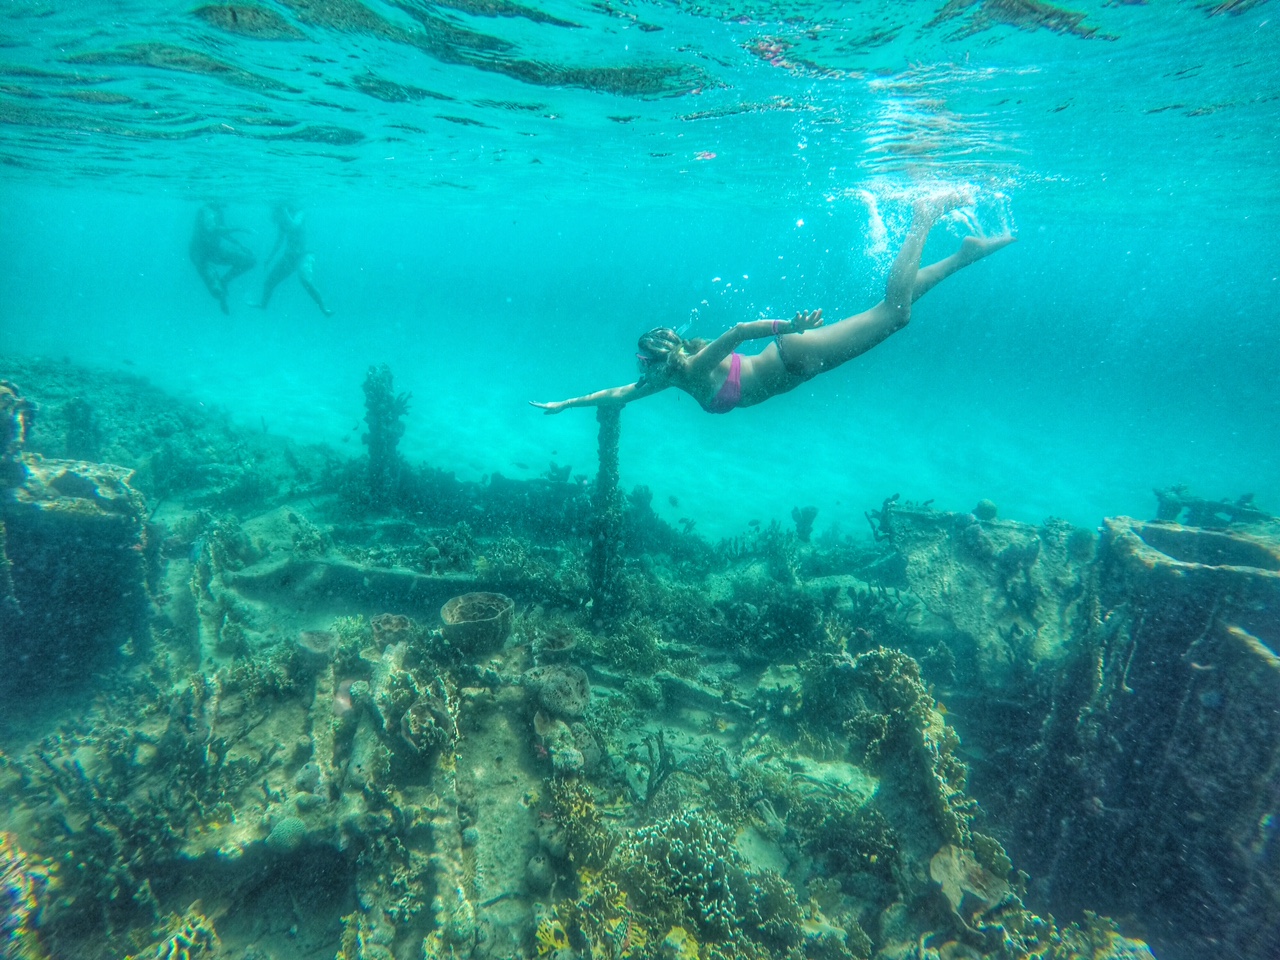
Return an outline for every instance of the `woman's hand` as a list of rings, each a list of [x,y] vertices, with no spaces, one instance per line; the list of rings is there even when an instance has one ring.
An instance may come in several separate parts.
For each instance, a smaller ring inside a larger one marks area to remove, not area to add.
[[[791,321],[792,332],[799,333],[822,326],[823,322],[822,317],[822,309],[809,312],[798,311],[795,316]]]
[[[544,410],[547,415],[556,414],[568,408],[568,401],[542,402],[530,401],[530,405]]]

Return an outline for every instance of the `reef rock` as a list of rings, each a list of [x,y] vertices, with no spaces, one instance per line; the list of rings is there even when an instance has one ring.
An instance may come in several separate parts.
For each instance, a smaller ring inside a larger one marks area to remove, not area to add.
[[[550,665],[531,669],[523,673],[523,684],[537,702],[550,714],[557,717],[574,718],[582,716],[590,702],[591,695],[590,684],[586,673],[581,668],[565,665]]]

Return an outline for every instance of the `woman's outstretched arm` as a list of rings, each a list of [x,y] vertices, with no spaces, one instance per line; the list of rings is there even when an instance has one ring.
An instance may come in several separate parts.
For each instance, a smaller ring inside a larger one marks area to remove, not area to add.
[[[612,388],[608,388],[586,395],[561,401],[545,402],[530,401],[530,404],[543,410],[548,414],[555,414],[572,407],[584,407],[614,405],[620,405],[649,396],[667,388],[666,384],[659,385],[647,382],[638,382]]]
[[[792,320],[779,320],[763,319],[738,323],[700,351],[689,362],[690,373],[696,376],[707,375],[725,358],[745,341],[768,338],[779,334],[796,333],[822,326],[822,310],[810,312],[798,311]]]

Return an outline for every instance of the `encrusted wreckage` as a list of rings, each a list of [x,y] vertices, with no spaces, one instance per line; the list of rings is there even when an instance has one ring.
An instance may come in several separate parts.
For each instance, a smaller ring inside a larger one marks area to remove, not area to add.
[[[1108,518],[1098,536],[1052,520],[1039,527],[887,502],[873,518],[897,556],[884,566],[922,605],[903,631],[904,646],[922,658],[962,737],[973,771],[973,789],[1018,865],[1034,876],[1033,899],[1057,915],[1072,916],[1099,904],[1141,917],[1152,937],[1186,958],[1219,953],[1254,960],[1280,955],[1280,735],[1280,524],[1245,498],[1233,502],[1200,500],[1180,490],[1160,492],[1161,521]],[[1212,527],[1183,526],[1174,519],[1185,511]]]
[[[47,688],[73,684],[105,665],[127,643],[136,653],[144,649],[149,638],[150,598],[147,583],[148,546],[145,499],[131,485],[132,469],[75,460],[49,459],[23,450],[36,410],[8,380],[0,383],[0,696],[38,695]]]
[[[871,517],[875,543],[814,532],[812,507],[716,546],[662,522],[644,488],[620,498],[608,422],[596,490],[554,466],[545,479],[464,484],[437,470],[382,470],[379,500],[365,459],[326,471],[284,444],[238,460],[234,498],[190,450],[235,434],[170,432],[168,419],[123,445],[117,416],[67,418],[100,427],[99,449],[139,469],[137,487],[168,500],[151,517],[125,468],[39,457],[57,450],[28,439],[35,407],[9,383],[0,386],[3,558],[0,562],[0,655],[27,670],[23,693],[46,688],[62,663],[102,656],[90,696],[57,698],[70,718],[2,727],[0,874],[9,907],[0,924],[28,958],[337,956],[341,960],[496,958],[742,960],[1149,960],[1152,951],[1093,910],[1120,916],[1166,960],[1276,957],[1277,864],[1280,527],[1249,499],[1214,502],[1166,491],[1159,523],[1113,518],[1099,533],[1053,519],[1037,526],[1000,520],[993,502],[954,514],[889,498]],[[398,401],[386,380],[384,465],[394,464]]]

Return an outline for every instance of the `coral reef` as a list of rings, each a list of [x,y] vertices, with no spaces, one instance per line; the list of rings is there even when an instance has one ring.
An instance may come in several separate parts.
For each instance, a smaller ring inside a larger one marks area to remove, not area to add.
[[[805,717],[828,729],[837,729],[844,733],[854,763],[865,764],[873,771],[909,782],[905,788],[923,800],[925,810],[933,816],[935,828],[945,841],[966,845],[972,841],[970,826],[974,804],[965,794],[967,769],[956,753],[959,741],[923,685],[917,663],[903,652],[881,647],[852,657],[828,655],[803,664]]]
[[[716,820],[694,814],[673,815],[636,830],[619,849],[623,864],[620,869],[632,887],[640,910],[662,921],[693,923],[705,936],[718,940],[728,939],[741,915],[735,900],[735,889],[746,866],[733,846],[731,832]]]
[[[35,432],[11,387],[6,449],[16,483],[5,495],[0,600],[6,658],[14,659],[11,624],[38,614],[51,591],[30,589],[31,517],[72,516],[116,537],[114,553],[58,555],[85,568],[129,601],[130,635],[118,607],[93,643],[108,657],[94,692],[49,717],[0,715],[0,831],[6,933],[24,960],[50,955],[82,958],[336,956],[346,960],[509,957],[836,960],[1091,960],[1152,955],[1094,910],[1115,911],[1152,937],[1162,958],[1223,943],[1245,960],[1269,960],[1277,945],[1264,923],[1276,895],[1274,678],[1280,670],[1273,617],[1280,558],[1271,520],[1204,507],[1216,530],[1112,519],[1101,536],[1051,519],[1038,527],[1001,520],[991,503],[952,513],[890,497],[869,515],[872,537],[814,531],[811,507],[716,544],[662,522],[646,489],[621,498],[615,460],[592,488],[562,468],[534,480],[472,483],[397,460],[403,404],[375,369],[385,431],[367,457],[342,461],[174,404],[166,410],[142,384],[53,366],[21,368],[34,398],[68,414]],[[287,5],[308,26],[401,30],[355,3]],[[71,422],[120,468],[44,459],[66,451]],[[377,511],[370,495],[374,447],[399,465]],[[603,514],[608,514],[607,599],[592,580]],[[55,620],[30,652],[56,650],[62,632]],[[1049,912],[1084,918],[1063,926]]]
[[[218,956],[222,945],[212,922],[203,915],[201,905],[198,901],[191,905],[184,914],[171,916],[167,923],[167,935],[137,955],[130,955],[126,960],[196,960]]]

